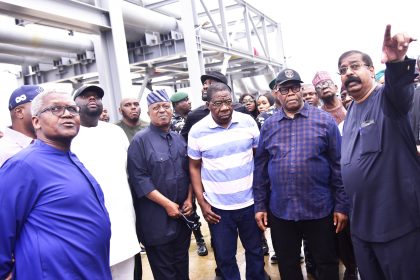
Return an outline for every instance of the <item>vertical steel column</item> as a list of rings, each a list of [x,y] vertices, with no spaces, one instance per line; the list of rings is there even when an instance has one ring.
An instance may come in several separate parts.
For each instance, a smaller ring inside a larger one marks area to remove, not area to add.
[[[279,21],[276,25],[276,43],[277,41],[281,49],[281,57],[279,58],[283,59],[283,64],[284,68],[287,68],[287,65],[286,56],[283,43],[281,27],[281,23]],[[276,73],[275,73],[276,75],[278,74]]]
[[[112,29],[109,31],[101,32],[100,36],[96,36],[94,43],[97,67],[98,71],[100,84],[105,90],[104,103],[104,107],[107,107],[110,113],[111,120],[115,121],[119,119],[118,108],[120,102],[123,96],[128,96],[132,90],[132,86],[127,48],[121,3],[121,1],[109,0],[102,0],[101,3],[104,8],[109,11],[110,22]]]
[[[251,36],[251,32],[249,24],[249,10],[247,4],[245,3],[243,12],[243,16],[245,25],[245,29],[247,41],[247,45],[249,54],[254,55],[252,44]]]
[[[180,0],[181,7],[181,11],[184,11],[182,17],[182,23],[186,53],[187,58],[188,70],[192,95],[189,97],[192,102],[193,107],[197,107],[202,104],[201,97],[201,93],[202,85],[200,80],[200,76],[205,73],[203,56],[201,44],[201,39],[199,35],[199,30],[195,27],[199,25],[198,24],[197,17],[194,0]]]
[[[228,48],[232,47],[231,46],[230,38],[229,36],[229,32],[227,28],[226,19],[226,15],[225,8],[223,0],[219,0],[219,9],[221,21],[222,28],[222,32],[223,36],[225,39],[225,46]]]

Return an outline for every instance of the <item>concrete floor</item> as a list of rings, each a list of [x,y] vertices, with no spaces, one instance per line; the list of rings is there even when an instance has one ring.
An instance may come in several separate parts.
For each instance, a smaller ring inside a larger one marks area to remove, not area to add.
[[[215,276],[215,263],[213,251],[210,245],[210,237],[207,224],[204,223],[201,228],[209,253],[207,256],[198,256],[196,252],[197,247],[195,242],[194,235],[192,235],[191,244],[189,251],[189,264],[190,262],[189,275],[191,280],[217,280],[222,279]],[[265,259],[266,266],[265,267],[266,271],[272,280],[279,280],[280,278],[277,266],[276,264],[270,264],[269,257],[275,252],[271,251],[270,256],[266,256]],[[245,280],[245,256],[243,247],[241,245],[240,241],[238,241],[238,249],[237,256],[238,264],[241,274],[241,278]],[[142,254],[143,280],[152,280],[153,276],[147,259],[147,254]],[[271,239],[268,241],[271,249]],[[266,233],[267,237],[270,235]]]
[[[189,251],[189,264],[190,262],[189,275],[191,280],[220,280],[220,278],[216,277],[214,272],[215,264],[213,252],[210,246],[210,238],[208,226],[205,222],[201,228],[209,253],[206,257],[198,256],[196,252],[197,247],[195,242],[194,235],[192,235],[191,245]],[[269,260],[270,257],[273,253],[270,235],[268,228],[266,235],[270,249],[270,256],[266,256],[265,257],[265,270],[272,280],[280,280],[277,264],[271,264]],[[244,250],[239,241],[238,242],[238,249],[237,256],[238,264],[241,274],[241,279],[245,279],[245,257]],[[152,280],[153,276],[149,266],[146,253],[142,257],[143,280]],[[342,264],[340,264],[340,279],[342,279],[344,269]],[[302,268],[305,280],[307,279],[305,267],[303,263]]]

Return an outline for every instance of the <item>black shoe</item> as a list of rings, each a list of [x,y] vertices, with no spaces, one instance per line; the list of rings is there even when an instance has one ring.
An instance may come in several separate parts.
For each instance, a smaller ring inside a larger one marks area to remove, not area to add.
[[[344,275],[343,280],[358,280],[358,272],[357,268],[353,269],[346,269]]]
[[[273,254],[270,259],[270,263],[275,264],[279,263],[278,262],[276,254]]]
[[[216,277],[222,277],[221,271],[220,270],[217,266],[215,269],[215,273]]]
[[[208,251],[206,245],[204,241],[200,242],[197,242],[197,246],[198,246],[197,250],[197,254],[200,256],[204,256],[208,255]]]
[[[267,242],[268,241],[264,238],[262,241],[262,245],[263,253],[266,257],[267,256],[269,255],[269,248]]]

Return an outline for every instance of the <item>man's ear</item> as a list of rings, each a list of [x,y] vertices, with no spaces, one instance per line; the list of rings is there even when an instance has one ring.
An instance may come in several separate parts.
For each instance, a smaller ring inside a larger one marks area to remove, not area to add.
[[[122,111],[120,106],[118,109],[118,110],[121,115],[122,115]]]
[[[15,116],[20,119],[23,119],[24,117],[24,108],[19,106],[13,109],[14,111]]]
[[[208,108],[210,103],[208,102],[210,101],[205,101],[207,102],[205,103]]]
[[[34,128],[35,131],[39,130],[41,127],[39,123],[39,117],[37,116],[32,116],[32,124]]]

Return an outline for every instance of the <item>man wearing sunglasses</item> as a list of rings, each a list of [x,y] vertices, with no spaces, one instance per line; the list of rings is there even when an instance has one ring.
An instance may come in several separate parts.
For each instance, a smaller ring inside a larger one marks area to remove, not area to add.
[[[361,279],[418,279],[420,272],[418,261],[420,257],[420,159],[417,154],[415,140],[410,123],[410,112],[413,102],[415,71],[415,59],[409,59],[406,55],[410,43],[415,40],[406,33],[399,33],[391,37],[391,25],[386,25],[382,50],[382,62],[386,64],[384,85],[378,85],[375,81],[375,70],[370,56],[362,52],[355,50],[345,52],[338,58],[338,66],[341,80],[353,101],[348,110],[343,129],[343,138],[341,164],[345,189],[350,198],[352,208],[350,224],[354,249]]]
[[[255,218],[261,230],[265,230],[270,222],[273,245],[278,261],[279,272],[282,279],[303,279],[300,263],[300,251],[303,235],[308,241],[310,250],[317,266],[318,280],[338,280],[338,260],[335,247],[335,234],[341,231],[347,223],[348,203],[342,184],[339,165],[341,137],[337,126],[331,116],[325,112],[304,102],[302,95],[301,79],[298,73],[292,69],[285,69],[277,75],[276,83],[277,97],[282,106],[280,110],[265,122],[261,129],[260,140],[255,157],[254,181],[253,186],[255,202]]]
[[[12,275],[14,279],[111,279],[109,264],[109,242],[111,234],[110,222],[104,202],[104,196],[98,183],[70,149],[71,142],[78,132],[80,124],[79,109],[68,93],[54,91],[44,91],[36,96],[32,102],[32,121],[37,137],[36,141],[7,161],[0,170],[0,194],[1,200],[0,223],[0,280]]]

